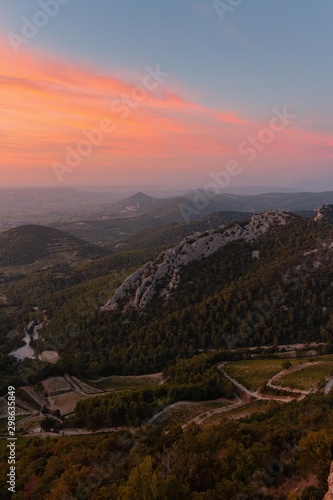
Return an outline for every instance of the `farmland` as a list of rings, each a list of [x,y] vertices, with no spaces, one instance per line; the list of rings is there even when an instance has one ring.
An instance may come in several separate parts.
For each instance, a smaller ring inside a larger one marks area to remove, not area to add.
[[[312,366],[307,366],[300,370],[285,375],[275,380],[275,384],[280,386],[289,387],[293,389],[310,390],[315,390],[319,388],[327,379],[333,376],[333,362],[323,362],[321,363],[317,363]]]
[[[283,360],[279,359],[267,359],[263,360],[251,360],[232,362],[225,365],[223,369],[228,375],[236,380],[249,390],[256,391],[265,384],[273,377],[283,370],[283,365],[282,367]],[[288,359],[293,367],[307,362],[307,359],[298,358],[294,359]]]
[[[217,425],[221,422],[221,418],[226,418],[238,419],[245,418],[257,413],[262,413],[266,412],[270,408],[277,407],[281,404],[273,401],[263,400],[258,400],[245,404],[247,405],[240,405],[236,408],[232,408],[227,412],[222,414],[216,413],[209,416],[203,421],[203,425],[206,426]]]
[[[208,417],[209,412],[219,409],[226,408],[229,402],[224,401],[212,401],[199,403],[187,402],[184,401],[176,403],[167,407],[154,419],[153,423],[159,425],[163,425],[163,428],[168,429],[176,425],[183,425],[192,419],[200,415],[202,418],[206,413]]]
[[[93,385],[101,389],[108,391],[114,390],[131,389],[135,389],[140,388],[149,387],[160,384],[162,381],[162,373],[157,373],[155,374],[139,376],[113,376],[103,379],[94,382]]]
[[[62,377],[50,377],[42,382],[42,384],[46,391],[48,395],[60,394],[61,393],[68,392],[72,391],[72,387],[69,382]]]

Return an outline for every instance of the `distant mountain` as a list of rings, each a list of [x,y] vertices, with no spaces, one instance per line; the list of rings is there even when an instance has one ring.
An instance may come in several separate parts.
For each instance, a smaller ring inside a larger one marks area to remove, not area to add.
[[[126,237],[117,245],[123,249],[141,249],[155,247],[153,246],[175,245],[187,236],[198,231],[202,232],[211,229],[224,225],[228,225],[233,222],[247,220],[251,217],[251,213],[242,212],[227,211],[223,212],[214,212],[199,220],[194,220],[187,224],[184,223],[172,222],[154,227],[148,227],[138,231],[134,234]]]
[[[237,196],[228,194],[218,196],[212,200],[208,200],[203,193],[204,204],[201,199],[203,191],[198,190],[195,192],[190,192],[182,196],[171,198],[156,198],[150,197],[142,193],[138,193],[115,204],[114,208],[119,215],[124,214],[135,216],[145,215],[159,220],[161,224],[172,222],[176,222],[180,223],[189,222],[184,217],[184,211],[189,209],[191,213],[188,219],[193,220],[201,219],[206,216],[214,212],[221,211],[245,211],[242,203]],[[199,203],[199,209],[196,203],[198,197],[200,198]]]
[[[328,177],[324,177],[305,179],[292,182],[291,185],[292,187],[296,187],[300,190],[304,192],[304,191],[319,192],[325,191],[333,189],[333,175]]]
[[[24,225],[9,230],[0,234],[0,266],[8,266],[30,264],[36,261],[46,259],[58,260],[66,262],[83,258],[101,256],[105,255],[105,251],[98,247],[88,243],[60,230],[44,226],[36,225]]]
[[[328,192],[314,193],[309,192],[289,193],[270,193],[253,196],[241,197],[241,201],[247,206],[251,206],[254,211],[271,210],[287,210],[291,211],[302,210],[317,210],[322,204],[329,203],[333,203],[333,191],[326,191]]]
[[[323,204],[333,202],[333,192],[321,193],[272,193],[244,196],[233,194],[220,194],[208,199],[203,190],[196,190],[181,197],[171,198],[155,198],[140,192],[113,205],[111,209],[105,210],[105,216],[91,220],[87,218],[70,222],[54,224],[56,227],[88,241],[101,243],[116,248],[145,248],[155,245],[157,240],[162,245],[176,243],[192,231],[200,231],[213,227],[207,223],[207,227],[197,223],[216,213],[223,213],[223,220],[218,225],[246,219],[249,213],[258,213],[269,210],[283,210],[296,212],[308,217],[313,217],[318,209]],[[181,225],[183,228],[176,228],[175,224]],[[184,228],[184,224],[189,225],[188,229]]]
[[[333,203],[333,191],[319,193],[303,192],[286,193],[284,192],[266,193],[243,196],[232,194],[224,194],[216,195],[206,202],[205,211],[214,209],[214,211],[230,210],[254,212],[259,212],[269,210],[285,210],[289,211],[310,210],[317,210],[320,205],[327,203]],[[200,199],[200,193],[203,199],[207,199],[203,190],[199,190],[188,194],[188,198],[193,202],[188,206],[196,209],[196,199]]]
[[[137,192],[137,193],[114,204],[115,209],[125,213],[130,213],[141,212],[146,209],[152,206],[156,202],[157,198],[152,197],[142,192]]]
[[[241,195],[230,193],[225,193],[214,195],[207,195],[203,189],[199,189],[187,193],[182,197],[163,199],[148,197],[148,202],[145,197],[148,196],[140,193],[134,197],[134,201],[140,198],[147,203],[142,203],[142,208],[138,203],[130,205],[131,197],[117,205],[123,207],[127,206],[127,213],[131,213],[136,216],[143,214],[160,220],[161,224],[173,222],[182,223],[200,219],[214,212],[224,211],[247,212],[255,213],[270,210],[284,210],[291,211],[316,210],[323,204],[328,203],[333,203],[333,191],[317,193],[305,192],[284,192],[264,193],[252,195]]]
[[[175,222],[181,223],[200,219],[214,212],[223,211],[252,212],[259,212],[267,210],[316,210],[324,203],[333,203],[333,191],[316,193],[306,192],[277,192],[278,186],[252,186],[230,189],[229,193],[225,190],[218,195],[207,194],[202,188],[189,192],[181,196],[156,198],[141,191],[121,199],[121,192],[91,192],[68,188],[0,189],[0,231],[24,224],[42,224],[47,226],[54,225],[59,228],[65,228],[65,224],[73,224],[73,234],[80,237],[80,231],[76,231],[75,225],[76,221],[109,221],[119,218],[133,218],[145,216],[148,227]],[[87,230],[89,241],[103,240],[103,232],[96,238],[91,238]],[[119,232],[134,234],[135,227],[133,231],[121,228],[121,223]],[[112,236],[111,241],[118,240]]]
[[[229,188],[221,190],[223,194],[224,193],[230,193],[239,195],[243,196],[252,195],[256,195],[268,193],[293,193],[300,192],[303,190],[293,187],[285,187],[273,185],[245,185],[243,186],[233,186]]]

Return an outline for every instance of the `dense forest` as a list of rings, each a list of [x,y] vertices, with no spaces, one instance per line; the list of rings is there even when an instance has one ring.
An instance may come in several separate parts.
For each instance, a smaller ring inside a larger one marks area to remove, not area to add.
[[[193,500],[235,500],[286,499],[321,500],[327,490],[327,479],[330,463],[333,458],[333,396],[308,396],[302,401],[280,406],[273,402],[265,413],[256,414],[241,420],[222,419],[219,424],[206,428],[191,424],[183,431],[177,426],[166,433],[158,426],[144,426],[133,434],[126,432],[98,435],[42,438],[36,437],[20,437],[17,443],[17,492],[12,498],[26,500],[41,498],[48,500],[68,499],[163,500],[174,498]],[[6,443],[3,439],[0,443],[1,477],[6,473]],[[10,498],[3,486],[0,495],[2,499]],[[301,496],[296,492],[301,486]]]
[[[120,374],[139,374],[164,370],[174,359],[191,357],[201,349],[215,349],[316,340],[327,341],[332,339],[333,306],[330,285],[333,281],[333,269],[330,263],[331,250],[325,243],[332,235],[332,227],[299,218],[286,227],[276,228],[255,244],[241,242],[231,243],[209,257],[192,263],[181,270],[181,282],[168,303],[155,302],[141,314],[131,309],[124,314],[116,312],[100,312],[100,307],[129,271],[86,282],[53,295],[50,307],[54,314],[50,323],[45,330],[46,341],[53,345],[60,333],[65,340],[65,347],[62,351],[62,361],[64,368],[78,374],[86,373],[103,375]],[[252,250],[259,250],[260,260],[252,260]]]
[[[164,384],[154,388],[134,391],[120,391],[91,399],[81,401],[77,404],[75,422],[76,426],[95,429],[99,427],[116,427],[122,425],[133,425],[138,426],[167,405],[181,400],[194,401],[212,400],[221,397],[231,398],[234,394],[233,384],[219,375],[213,365],[220,359],[228,358],[228,353],[221,353],[219,357],[215,355],[200,355],[188,360],[181,360],[166,371],[164,375],[166,380]]]
[[[162,247],[119,253],[74,266],[60,264],[51,269],[31,273],[24,277],[6,283],[6,294],[10,307],[2,306],[3,320],[2,366],[7,374],[13,373],[13,358],[5,355],[20,344],[20,337],[6,338],[6,332],[15,327],[20,331],[29,321],[38,319],[40,315],[34,308],[45,310],[49,321],[34,344],[37,353],[47,349],[58,351],[62,360],[54,367],[45,367],[51,373],[70,373],[83,376],[143,374],[164,370],[178,359],[190,358],[201,350],[269,345],[307,341],[331,341],[333,329],[333,307],[330,287],[333,280],[330,243],[333,230],[331,225],[298,217],[286,226],[274,228],[260,240],[253,243],[237,242],[231,243],[207,258],[192,262],[181,269],[180,282],[167,303],[156,300],[142,313],[130,309],[125,313],[101,311],[101,307],[112,295],[125,278],[149,259],[154,259],[162,252]],[[22,366],[30,370],[31,361],[23,361]],[[253,259],[253,250],[259,253],[259,259]],[[35,371],[45,374],[44,367]]]

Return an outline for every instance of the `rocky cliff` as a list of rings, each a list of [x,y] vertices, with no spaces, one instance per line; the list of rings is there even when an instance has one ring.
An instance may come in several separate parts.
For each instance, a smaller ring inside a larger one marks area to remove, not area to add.
[[[333,204],[323,204],[325,205],[321,205],[315,218],[315,221],[320,221],[333,223]]]
[[[333,462],[331,465],[330,473],[328,479],[328,491],[324,498],[324,500],[333,500]]]
[[[236,224],[227,229],[223,226],[203,233],[194,233],[186,238],[176,246],[161,253],[155,261],[147,263],[127,278],[117,290],[114,295],[104,306],[102,310],[126,310],[130,305],[138,310],[142,310],[149,304],[153,297],[159,296],[167,301],[172,290],[178,285],[181,267],[187,265],[192,261],[204,258],[209,256],[231,242],[240,241],[253,242],[262,236],[271,228],[277,225],[286,225],[294,216],[288,212],[268,211],[263,213],[254,215],[247,223]]]

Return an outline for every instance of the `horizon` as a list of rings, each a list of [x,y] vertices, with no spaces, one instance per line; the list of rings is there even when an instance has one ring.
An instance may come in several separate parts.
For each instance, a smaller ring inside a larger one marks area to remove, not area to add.
[[[115,201],[121,201],[139,194],[151,197],[157,199],[165,199],[190,198],[196,193],[200,196],[199,192],[206,199],[225,196],[244,197],[252,197],[274,194],[276,195],[281,194],[293,195],[307,194],[311,195],[320,194],[333,194],[333,189],[317,190],[310,190],[290,189],[279,186],[265,186],[261,185],[247,186],[239,186],[235,188],[225,189],[221,189],[218,191],[210,191],[212,195],[208,196],[206,188],[201,185],[191,189],[172,188],[168,188],[164,186],[155,187],[147,186],[102,186],[98,185],[84,186],[54,186],[0,186],[0,191],[39,191],[41,192],[50,190],[53,191],[74,191],[78,193],[95,195],[97,194],[113,196]]]
[[[206,188],[202,185],[197,185],[185,187],[175,187],[163,185],[151,185],[147,184],[137,185],[132,185],[128,184],[118,185],[85,184],[79,185],[25,185],[0,185],[0,190],[74,190],[80,192],[89,192],[94,193],[101,192],[110,194],[123,192],[135,194],[140,193],[146,194],[153,193],[175,193],[184,194],[195,191],[204,191]],[[209,188],[214,187],[209,184],[208,189],[213,193],[217,195],[230,194],[238,194],[242,191],[260,191],[260,194],[268,194],[279,193],[283,194],[312,193],[324,193],[333,191],[333,177],[332,179],[332,188],[327,187],[318,189],[302,189],[298,187],[260,184],[254,184],[236,185],[225,188],[219,187],[218,193]],[[308,180],[309,184],[314,181]]]

